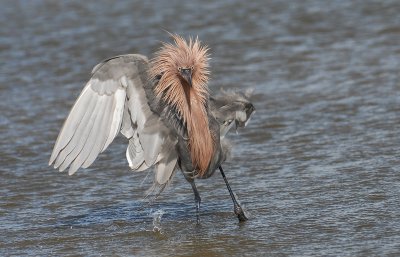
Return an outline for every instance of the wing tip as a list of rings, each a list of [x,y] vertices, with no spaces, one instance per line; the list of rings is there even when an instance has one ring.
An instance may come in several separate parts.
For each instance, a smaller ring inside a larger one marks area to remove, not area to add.
[[[53,164],[56,159],[58,155],[59,154],[56,154],[54,150],[53,151],[50,157],[48,164],[50,166]]]
[[[68,171],[68,175],[71,176],[75,173],[76,173],[76,171],[80,168],[73,167],[71,166]]]

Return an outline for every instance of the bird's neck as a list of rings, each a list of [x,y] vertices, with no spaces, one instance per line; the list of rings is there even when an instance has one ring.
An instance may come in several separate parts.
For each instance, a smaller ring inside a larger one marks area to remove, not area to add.
[[[161,96],[166,103],[174,109],[178,111],[178,113],[186,127],[189,140],[188,141],[188,146],[193,165],[198,171],[200,176],[205,174],[212,159],[214,153],[215,145],[213,135],[210,129],[208,115],[208,100],[209,96],[207,88],[194,84],[191,86],[180,83],[176,80],[170,80],[166,77],[161,79],[154,89],[156,95]],[[174,81],[171,83],[166,83],[166,81]]]
[[[185,112],[185,116],[184,119],[186,122],[189,139],[189,146],[192,163],[198,170],[200,176],[205,174],[212,159],[214,152],[215,145],[215,141],[212,134],[210,130],[208,115],[207,104],[208,99],[201,99],[198,94],[197,95],[194,88],[190,88],[188,106],[188,112]]]

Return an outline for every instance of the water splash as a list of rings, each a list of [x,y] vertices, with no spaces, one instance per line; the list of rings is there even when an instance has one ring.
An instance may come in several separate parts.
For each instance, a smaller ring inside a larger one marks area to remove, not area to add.
[[[244,213],[245,217],[247,217],[249,219],[253,216],[248,212],[246,207],[245,204],[242,203],[239,198],[235,192],[233,192],[234,196],[235,196],[236,200],[242,209]]]
[[[161,234],[162,234],[161,221],[161,219],[164,213],[165,213],[164,210],[160,209],[161,210],[158,210],[153,213],[152,212],[153,220],[153,232],[157,232]]]

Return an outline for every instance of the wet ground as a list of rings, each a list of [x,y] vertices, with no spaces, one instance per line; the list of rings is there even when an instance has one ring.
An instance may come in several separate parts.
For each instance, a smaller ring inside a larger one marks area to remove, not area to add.
[[[132,256],[397,256],[400,252],[400,78],[400,1],[394,1],[186,1],[119,1],[112,4],[108,1],[45,1],[34,0],[3,2],[0,12],[0,134],[0,256]],[[178,172],[171,186],[151,205],[143,201],[145,191],[151,184],[151,175],[145,180],[147,174],[130,172],[125,157],[126,140],[120,136],[91,167],[72,176],[58,172],[47,165],[54,142],[68,112],[89,76],[92,67],[104,58],[125,53],[139,53],[151,56],[168,36],[163,29],[185,35],[196,35],[211,48],[212,79],[209,87],[216,93],[220,88],[243,90],[254,88],[253,101],[257,111],[248,127],[230,135],[234,148],[233,158],[224,166],[232,187],[251,216],[249,221],[239,224],[232,211],[232,203],[221,176],[217,173],[210,179],[197,182],[202,197],[201,226],[196,225],[193,195],[189,185]]]

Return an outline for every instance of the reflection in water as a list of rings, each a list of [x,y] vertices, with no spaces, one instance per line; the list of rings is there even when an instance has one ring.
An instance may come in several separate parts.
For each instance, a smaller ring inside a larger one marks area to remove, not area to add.
[[[397,0],[377,1],[201,1],[119,1],[110,5],[104,1],[10,1],[0,9],[0,58],[3,62],[0,79],[0,231],[0,256],[28,256],[81,255],[186,256],[301,255],[397,256],[400,248],[399,201],[399,175],[400,88],[398,68],[400,64],[399,25],[400,4]],[[232,139],[233,155],[224,168],[231,185],[252,216],[247,222],[239,224],[232,211],[232,203],[223,181],[217,173],[207,181],[199,181],[198,187],[202,196],[201,225],[197,225],[192,189],[178,172],[171,186],[154,202],[143,208],[142,200],[151,183],[151,178],[141,184],[147,173],[130,173],[124,155],[127,143],[121,136],[96,161],[93,166],[72,176],[58,172],[47,166],[51,148],[67,114],[89,76],[93,66],[104,58],[125,53],[140,53],[149,56],[169,37],[162,29],[186,35],[196,35],[212,49],[210,90],[217,93],[220,88],[245,90],[254,87],[253,101],[257,111],[247,128],[228,135]]]

